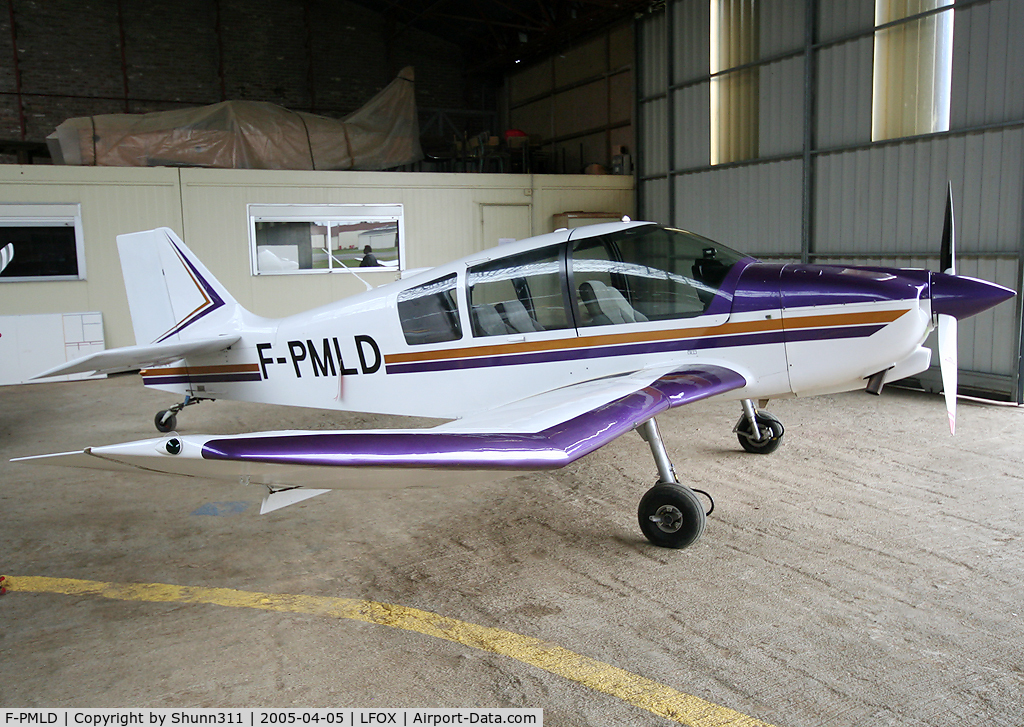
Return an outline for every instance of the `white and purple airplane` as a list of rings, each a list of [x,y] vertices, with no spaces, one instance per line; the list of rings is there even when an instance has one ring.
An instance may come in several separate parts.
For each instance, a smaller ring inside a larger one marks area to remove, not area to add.
[[[1015,295],[1006,287],[954,274],[951,203],[944,233],[941,271],[764,263],[692,233],[643,222],[602,224],[533,237],[479,253],[315,310],[275,320],[245,311],[171,230],[164,228],[117,237],[137,346],[102,351],[52,369],[39,376],[140,369],[144,384],[184,396],[183,402],[155,415],[162,437],[36,457],[19,461],[236,480],[265,486],[264,513],[333,489],[451,482],[563,467],[634,429],[650,446],[659,480],[639,501],[640,530],[655,545],[682,549],[702,536],[707,514],[697,493],[678,481],[654,417],[670,408],[713,397],[740,401],[743,413],[734,430],[744,450],[772,453],[783,439],[783,424],[753,401],[863,389],[878,394],[884,384],[927,370],[932,355],[924,340],[936,325],[951,431],[955,420],[957,320],[979,313]],[[446,418],[452,421],[427,429],[352,431],[275,431],[226,436],[175,434],[176,416],[188,404],[218,398],[343,410]]]

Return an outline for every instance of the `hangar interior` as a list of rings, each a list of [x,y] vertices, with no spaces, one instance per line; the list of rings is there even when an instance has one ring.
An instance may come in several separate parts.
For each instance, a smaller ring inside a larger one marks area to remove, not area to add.
[[[402,168],[422,174],[390,180],[376,188],[419,190],[374,196],[340,190],[373,187],[362,177],[315,176],[294,195],[234,196],[235,212],[198,216],[183,193],[179,211],[170,198],[122,225],[112,225],[106,201],[82,206],[85,257],[100,256],[89,268],[102,276],[113,236],[140,226],[168,225],[202,250],[230,239],[239,261],[213,260],[219,275],[249,266],[241,203],[296,202],[314,186],[318,203],[372,203],[480,186],[477,200],[445,218],[452,232],[438,238],[436,220],[419,212],[405,216],[410,268],[436,264],[498,241],[554,230],[554,214],[580,211],[635,216],[688,229],[768,260],[936,267],[946,181],[953,183],[961,270],[1021,291],[1024,238],[1024,112],[1021,0],[973,0],[892,7],[883,2],[804,0],[532,3],[389,3],[382,11],[374,2],[262,2],[148,5],[11,2],[0,24],[0,52],[14,61],[0,71],[0,155],[5,203],[77,203],[90,170],[53,169],[43,181],[30,180],[48,160],[46,138],[65,118],[176,109],[232,99],[255,100],[334,117],[349,115],[405,67],[414,65],[422,160]],[[1024,403],[1020,298],[965,323],[960,335],[960,385],[965,392]],[[0,285],[0,299],[9,313],[80,309],[89,300],[107,316],[110,341],[124,342],[125,308],[83,291],[93,284]],[[293,187],[296,176],[211,176],[211,189]],[[125,169],[95,169],[95,185],[132,194],[140,177]],[[568,174],[574,191],[559,201],[529,197],[542,179]],[[317,302],[361,289],[348,275],[318,283]],[[494,182],[446,176],[455,170],[498,174]],[[935,367],[913,383],[937,392],[940,382]],[[481,191],[490,185],[520,190],[499,200]],[[296,297],[260,291],[271,306]],[[505,216],[505,232],[483,229]],[[146,210],[125,198],[119,209]],[[605,175],[579,175],[588,168],[616,173]],[[519,142],[504,135],[509,128],[523,134]]]
[[[654,476],[642,442],[627,436],[564,471],[463,488],[348,492],[257,518],[259,494],[241,483],[219,489],[147,475],[26,471],[8,458],[152,435],[151,413],[169,398],[117,375],[105,381],[2,387],[0,568],[14,584],[0,603],[0,704],[7,706],[460,705],[545,706],[547,724],[926,725],[1017,725],[1024,721],[1019,583],[1024,557],[1019,408],[962,403],[958,440],[946,441],[939,399],[916,391],[778,402],[791,439],[771,460],[736,452],[734,407],[714,402],[683,408],[663,426],[667,448],[686,455],[686,474],[722,496],[707,538],[685,554],[654,552],[635,535],[634,490]],[[500,0],[182,0],[141,3],[8,0],[1,15],[0,122],[0,227],[60,227],[73,269],[0,281],[2,315],[102,311],[106,347],[134,343],[115,236],[164,225],[176,231],[246,308],[268,317],[296,312],[365,290],[354,274],[279,275],[260,253],[304,265],[286,242],[260,245],[258,225],[328,219],[322,257],[333,267],[331,243],[331,220],[394,224],[401,236],[393,267],[358,273],[372,286],[513,239],[624,214],[684,228],[769,261],[937,267],[947,181],[956,199],[960,272],[1013,287],[1019,297],[961,325],[961,391],[1023,404],[1024,101],[1024,0],[642,0]],[[165,111],[241,98],[338,118],[354,112],[406,67],[414,65],[422,160],[378,171],[51,165],[46,138],[65,118]],[[197,409],[189,426],[219,432],[398,425],[379,418],[220,401]],[[935,370],[914,383],[932,392],[941,386]],[[425,624],[410,625],[402,603],[415,608]],[[884,90],[900,89],[913,103],[896,102]],[[357,602],[355,611],[338,609],[339,595]],[[146,598],[124,584],[152,584]]]

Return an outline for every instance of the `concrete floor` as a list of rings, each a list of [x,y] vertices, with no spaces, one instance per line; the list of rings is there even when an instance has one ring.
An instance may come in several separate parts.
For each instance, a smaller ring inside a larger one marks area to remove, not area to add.
[[[739,405],[707,402],[674,410],[658,419],[680,477],[714,493],[717,505],[702,541],[684,552],[656,549],[643,540],[636,523],[636,504],[656,475],[648,450],[631,434],[565,470],[452,489],[334,492],[265,516],[257,515],[262,490],[241,485],[15,464],[7,458],[154,436],[152,414],[173,402],[170,395],[145,390],[135,375],[104,380],[0,388],[0,574],[106,581],[177,584],[303,595],[362,598],[416,608],[542,640],[780,727],[823,725],[1024,725],[1024,446],[1024,409],[961,401],[957,438],[950,439],[940,397],[889,389],[879,398],[856,394],[772,403],[788,429],[784,445],[771,457],[744,454],[731,433]],[[417,633],[337,618],[185,603],[146,603],[93,597],[14,591],[0,598],[0,706],[99,707],[261,706],[543,707],[548,725],[670,724],[627,702],[518,661]],[[191,408],[178,417],[181,432],[231,433],[253,429],[363,427],[396,420],[216,401]]]

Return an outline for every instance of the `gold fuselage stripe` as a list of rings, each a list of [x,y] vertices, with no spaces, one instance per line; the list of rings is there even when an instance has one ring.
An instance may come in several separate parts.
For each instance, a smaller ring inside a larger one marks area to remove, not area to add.
[[[389,365],[395,364],[501,355],[513,353],[528,353],[563,349],[586,348],[648,342],[811,328],[877,324],[887,324],[899,318],[911,309],[897,309],[891,310],[764,319],[756,321],[735,322],[712,326],[603,335],[594,335],[552,340],[490,345],[385,355],[385,363]]]

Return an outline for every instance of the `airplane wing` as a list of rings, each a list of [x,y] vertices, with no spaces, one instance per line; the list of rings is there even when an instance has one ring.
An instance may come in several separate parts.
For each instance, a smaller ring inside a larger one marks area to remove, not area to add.
[[[312,487],[330,489],[396,486],[401,476],[415,471],[417,485],[457,483],[462,475],[484,471],[512,473],[560,468],[592,452],[667,409],[700,400],[743,387],[747,380],[738,372],[718,365],[698,365],[670,370],[646,370],[625,375],[598,379],[554,390],[465,419],[453,421],[430,429],[350,431],[280,431],[225,436],[172,434],[164,437],[15,460],[34,463],[147,472],[236,480],[275,488]]]
[[[86,372],[113,373],[169,364],[191,355],[207,354],[226,349],[241,339],[239,335],[234,335],[184,341],[177,341],[141,346],[132,346],[110,349],[84,356],[54,367],[32,377],[38,379],[54,376]]]

